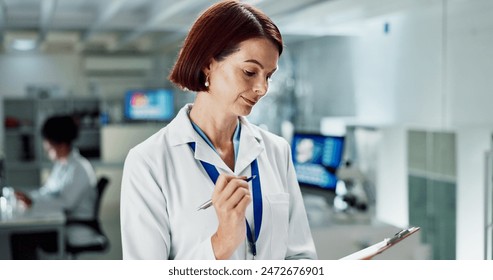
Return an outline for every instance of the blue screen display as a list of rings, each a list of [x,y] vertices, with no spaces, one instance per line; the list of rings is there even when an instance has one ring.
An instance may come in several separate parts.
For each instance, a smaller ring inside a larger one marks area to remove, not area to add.
[[[317,135],[319,134],[311,134],[295,133],[293,137],[292,146],[292,152],[293,160],[299,183],[327,189],[335,189],[337,183],[337,179],[335,172],[342,160],[344,144],[344,137]]]
[[[173,91],[165,89],[153,89],[149,90],[128,90],[125,96],[124,107],[124,115],[126,120],[159,121],[164,121],[172,119],[175,115],[174,108],[174,102]]]

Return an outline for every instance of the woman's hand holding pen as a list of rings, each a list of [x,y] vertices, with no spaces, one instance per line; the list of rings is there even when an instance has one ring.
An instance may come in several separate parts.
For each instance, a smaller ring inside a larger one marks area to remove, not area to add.
[[[219,220],[219,225],[217,230],[211,239],[212,245],[216,259],[228,259],[240,244],[245,240],[246,236],[245,211],[251,200],[251,195],[249,189],[248,183],[245,181],[246,177],[237,177],[237,176],[221,174],[218,178],[212,197],[212,202]]]

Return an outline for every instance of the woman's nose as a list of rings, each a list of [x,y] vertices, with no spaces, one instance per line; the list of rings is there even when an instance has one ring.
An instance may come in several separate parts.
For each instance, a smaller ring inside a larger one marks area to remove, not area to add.
[[[263,96],[267,93],[268,89],[268,80],[266,79],[260,79],[255,83],[254,90],[254,91],[257,95],[262,96]]]

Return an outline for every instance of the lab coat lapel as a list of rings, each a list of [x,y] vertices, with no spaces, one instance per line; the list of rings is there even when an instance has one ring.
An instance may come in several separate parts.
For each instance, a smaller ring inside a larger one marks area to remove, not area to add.
[[[256,132],[246,118],[240,117],[241,125],[242,125],[240,138],[239,151],[237,159],[235,166],[235,174],[241,174],[245,168],[249,167],[253,160],[257,158],[264,149],[264,146],[262,142],[262,139],[258,132]]]
[[[186,104],[179,112],[176,118],[169,124],[170,134],[175,136],[170,141],[171,146],[186,145],[191,142],[195,142],[195,147],[194,158],[208,163],[213,165],[217,168],[226,171],[233,172],[223,161],[220,157],[205,141],[194,129],[191,123],[187,113],[192,105],[193,104]]]
[[[218,169],[222,169],[226,171],[232,172],[232,171],[224,162],[216,152],[206,143],[204,139],[197,134],[196,141],[196,145],[194,157],[198,160],[200,160],[208,163],[213,165]]]

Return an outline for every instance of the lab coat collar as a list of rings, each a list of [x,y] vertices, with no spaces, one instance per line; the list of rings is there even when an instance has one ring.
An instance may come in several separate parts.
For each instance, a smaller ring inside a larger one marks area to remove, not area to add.
[[[178,113],[174,120],[167,126],[172,137],[169,141],[171,146],[177,146],[187,144],[191,142],[197,143],[196,144],[194,155],[195,159],[203,161],[211,164],[230,173],[233,172],[224,162],[214,150],[210,148],[206,141],[194,130],[192,125],[188,116],[188,112],[191,108],[193,104],[186,104]],[[257,158],[264,149],[264,147],[261,136],[248,121],[245,117],[240,117],[240,121],[242,126],[240,138],[239,150],[234,172],[236,174],[241,174],[242,171],[250,165],[253,160]]]

